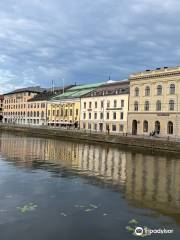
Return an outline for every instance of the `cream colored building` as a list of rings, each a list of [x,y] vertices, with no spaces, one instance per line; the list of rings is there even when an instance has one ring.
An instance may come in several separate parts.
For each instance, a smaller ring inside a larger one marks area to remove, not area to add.
[[[80,125],[81,129],[92,131],[108,132],[117,133],[127,133],[127,116],[128,110],[129,88],[129,82],[127,81],[112,82],[110,81],[99,87],[93,91],[85,95],[81,99],[81,108]]]
[[[148,70],[130,75],[130,97],[129,102],[128,125],[128,132],[135,135],[150,135],[154,130],[157,136],[165,136],[180,137],[180,71],[180,67],[175,67],[169,68],[165,67],[163,68],[158,68],[155,70]]]
[[[25,124],[29,123],[27,121],[28,117],[27,114],[28,100],[29,100],[39,93],[40,93],[45,89],[43,89],[39,87],[28,87],[30,88],[26,88],[18,89],[14,91],[4,94],[4,99],[3,118],[3,122],[6,123],[21,124]]]

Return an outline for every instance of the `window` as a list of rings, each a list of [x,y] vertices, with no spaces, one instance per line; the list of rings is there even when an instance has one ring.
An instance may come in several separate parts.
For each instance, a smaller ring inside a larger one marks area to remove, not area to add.
[[[84,102],[84,109],[86,109],[86,102]]]
[[[124,100],[121,100],[121,108],[125,107],[124,106]]]
[[[159,99],[156,103],[156,111],[161,111],[161,101]]]
[[[149,101],[145,101],[144,109],[145,111],[149,111]]]
[[[97,131],[97,124],[94,124],[94,130]]]
[[[112,131],[116,131],[116,125],[112,125]]]
[[[95,108],[97,108],[97,102],[95,102]]]
[[[92,108],[92,102],[89,102],[89,108]]]
[[[172,111],[174,110],[174,100],[170,100],[169,103],[169,110]]]
[[[145,91],[145,96],[149,96],[150,94],[150,87],[148,86],[146,86]]]
[[[157,87],[157,95],[162,95],[162,87],[163,86],[159,85]]]
[[[104,101],[101,101],[101,108],[105,107],[104,106]]]
[[[89,113],[89,119],[91,119],[91,113]]]
[[[114,100],[114,108],[118,107],[117,106],[117,100]]]
[[[135,96],[139,96],[139,88],[137,86],[135,89]]]
[[[120,119],[122,120],[124,116],[124,113],[122,111],[120,114]]]
[[[145,120],[143,123],[143,132],[147,133],[148,131],[148,121]]]
[[[65,113],[65,117],[69,116],[68,115],[68,110],[66,108]]]
[[[167,133],[169,134],[173,134],[173,123],[170,121],[169,120],[167,127]]]
[[[175,94],[175,84],[170,84],[170,88],[169,91],[170,89],[170,94]]]
[[[107,104],[107,108],[110,108],[110,101],[108,99]]]
[[[109,112],[107,112],[106,118],[109,119]]]
[[[113,112],[113,118],[115,121],[116,117],[116,112]]]
[[[76,117],[78,115],[79,111],[80,110],[76,109]]]
[[[94,115],[94,119],[97,119],[97,112],[95,112]]]
[[[84,113],[83,116],[84,119],[86,119],[86,113]]]
[[[138,102],[136,100],[134,103],[134,111],[138,111]]]
[[[103,113],[101,111],[100,115],[100,119],[103,119]]]

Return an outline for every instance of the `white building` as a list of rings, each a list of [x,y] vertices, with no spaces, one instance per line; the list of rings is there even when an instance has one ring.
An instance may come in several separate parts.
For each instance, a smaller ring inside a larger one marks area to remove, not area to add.
[[[129,88],[129,81],[123,80],[124,81],[113,82],[109,82],[105,84],[91,92],[85,95],[81,99],[81,107],[80,124],[80,128],[91,131],[109,132],[118,133],[127,133],[127,118],[128,110]]]

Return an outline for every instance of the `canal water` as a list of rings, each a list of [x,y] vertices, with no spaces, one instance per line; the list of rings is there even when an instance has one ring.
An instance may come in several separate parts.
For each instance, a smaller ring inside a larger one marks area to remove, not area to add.
[[[142,238],[134,235],[134,228],[139,227],[154,230],[165,229],[170,232],[165,234],[155,233],[147,236],[148,232],[144,232],[144,239],[180,239],[180,157],[173,154],[161,153],[141,152],[137,150],[128,150],[121,147],[114,147],[107,145],[99,145],[59,140],[30,137],[1,132],[0,137],[0,240],[117,240],[121,239],[125,240]]]

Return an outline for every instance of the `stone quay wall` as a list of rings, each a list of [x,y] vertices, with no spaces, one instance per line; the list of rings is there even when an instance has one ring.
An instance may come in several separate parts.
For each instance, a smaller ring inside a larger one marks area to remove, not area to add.
[[[180,140],[163,138],[148,137],[128,135],[128,136],[99,133],[91,132],[87,132],[79,130],[70,130],[55,128],[38,126],[38,127],[27,126],[23,125],[18,125],[0,124],[0,132],[5,131],[9,131],[18,133],[24,135],[40,137],[52,138],[68,139],[79,141],[87,141],[92,143],[96,143],[113,144],[124,146],[141,148],[155,150],[164,150],[174,152],[180,152]]]

